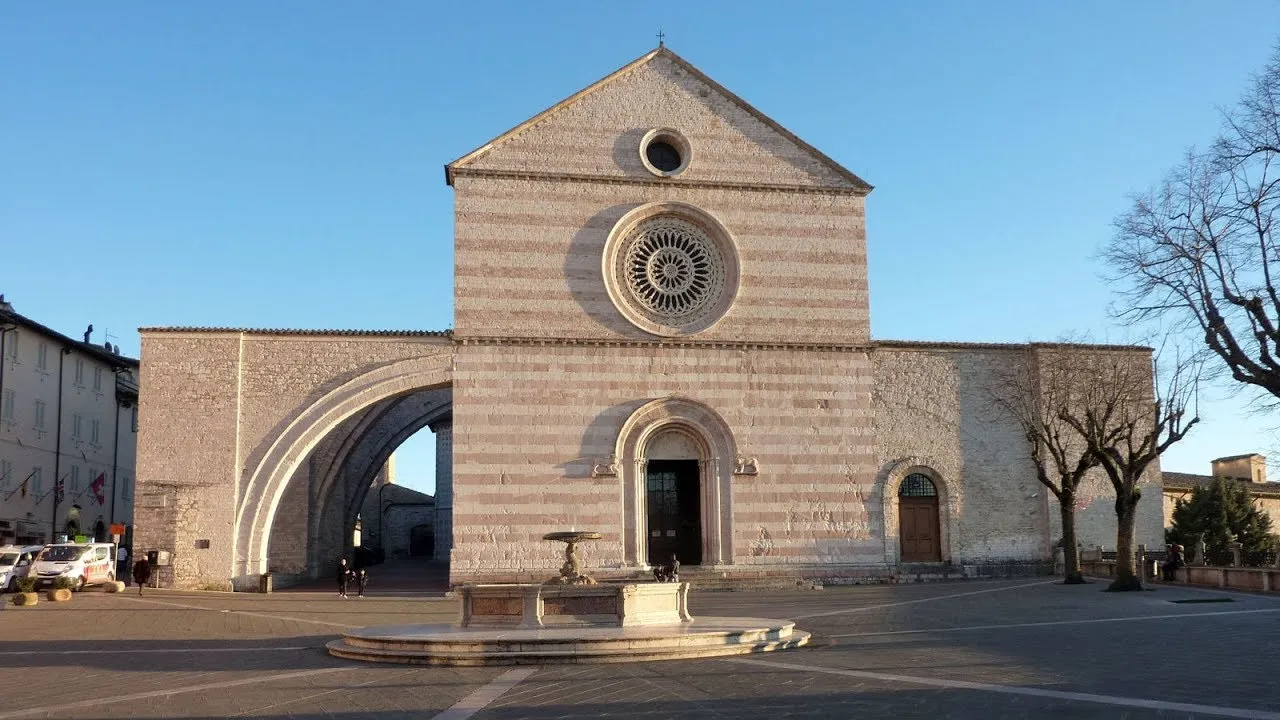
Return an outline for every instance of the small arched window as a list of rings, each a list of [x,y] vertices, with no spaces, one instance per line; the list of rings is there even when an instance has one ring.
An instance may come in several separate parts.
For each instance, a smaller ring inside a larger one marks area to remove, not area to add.
[[[938,494],[935,485],[929,477],[921,473],[912,473],[906,477],[900,486],[899,491],[899,497],[934,497]]]

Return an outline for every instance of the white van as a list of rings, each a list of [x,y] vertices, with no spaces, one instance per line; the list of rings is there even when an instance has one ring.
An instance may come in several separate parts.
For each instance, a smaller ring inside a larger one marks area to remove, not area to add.
[[[116,568],[116,545],[108,543],[65,543],[46,546],[36,559],[30,575],[37,578],[37,588],[51,587],[60,576],[72,579],[74,590],[79,590],[88,585],[95,585],[114,581]]]
[[[42,545],[22,546],[8,546],[0,547],[0,592],[14,592],[17,588],[16,582],[19,578],[26,577],[32,568],[35,557],[43,547]]]

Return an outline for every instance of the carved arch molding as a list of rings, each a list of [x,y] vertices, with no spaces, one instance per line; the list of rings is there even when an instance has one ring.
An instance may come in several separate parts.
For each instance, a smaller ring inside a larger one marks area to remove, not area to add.
[[[757,461],[739,456],[735,438],[727,423],[709,406],[688,398],[675,396],[651,401],[637,408],[622,425],[617,438],[613,457],[595,464],[592,473],[597,476],[618,475],[623,486],[623,541],[626,564],[633,567],[647,567],[646,471],[651,452],[666,456],[676,446],[699,460],[703,565],[721,565],[733,563],[733,479],[735,474],[755,474]]]
[[[899,506],[899,489],[906,478],[914,474],[924,475],[933,483],[938,495],[938,523],[941,560],[946,562],[952,559],[950,533],[951,519],[956,516],[956,493],[938,469],[942,464],[931,458],[912,456],[899,459],[889,464],[883,472],[881,496],[885,561],[890,567],[901,563],[900,519]]]

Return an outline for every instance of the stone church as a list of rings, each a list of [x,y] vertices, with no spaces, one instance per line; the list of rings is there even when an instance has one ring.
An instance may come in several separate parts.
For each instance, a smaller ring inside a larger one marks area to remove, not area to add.
[[[633,577],[673,555],[699,572],[731,577],[806,577],[837,581],[888,580],[945,572],[972,575],[1044,570],[1059,532],[1055,499],[1036,482],[1027,443],[1016,423],[992,407],[985,390],[1009,369],[1032,367],[1038,354],[1072,347],[880,341],[870,338],[865,211],[870,185],[662,46],[446,166],[455,197],[455,323],[452,332],[374,332],[205,328],[144,328],[136,545],[173,551],[172,584],[186,587],[219,580],[252,587],[261,572],[317,577],[350,547],[350,528],[394,445],[425,426],[437,431],[436,551],[454,582],[540,580],[555,573],[563,546],[540,539],[547,531],[598,530],[604,539],[582,546],[584,561],[598,577]],[[1089,546],[1116,542],[1109,486],[1100,473],[1088,479],[1079,506],[1080,539]],[[1161,543],[1161,507],[1158,489],[1140,507],[1137,542]],[[1094,348],[1090,352],[1150,353],[1141,347]]]

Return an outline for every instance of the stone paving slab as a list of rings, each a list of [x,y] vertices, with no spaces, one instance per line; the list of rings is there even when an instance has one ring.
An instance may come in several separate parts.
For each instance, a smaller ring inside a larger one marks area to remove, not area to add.
[[[561,717],[732,718],[953,717],[1139,718],[1232,717],[1280,720],[1272,649],[1280,635],[1280,597],[1164,587],[1150,593],[1104,594],[1102,584],[1071,587],[1026,580],[698,594],[691,598],[693,613],[799,618],[797,628],[815,632],[820,648],[750,657],[775,665],[752,665],[725,659],[597,666],[545,666],[502,687],[504,668],[433,668],[371,665],[327,657],[321,648],[345,627],[451,621],[459,610],[453,600],[387,597],[345,601],[320,594],[259,595],[147,592],[142,601],[126,596],[84,593],[68,603],[0,609],[0,717],[99,718],[432,718],[490,687],[493,701],[476,712],[449,711],[451,720]],[[1171,600],[1218,598],[1231,602],[1183,604]],[[1150,706],[1147,700],[1211,707]]]

